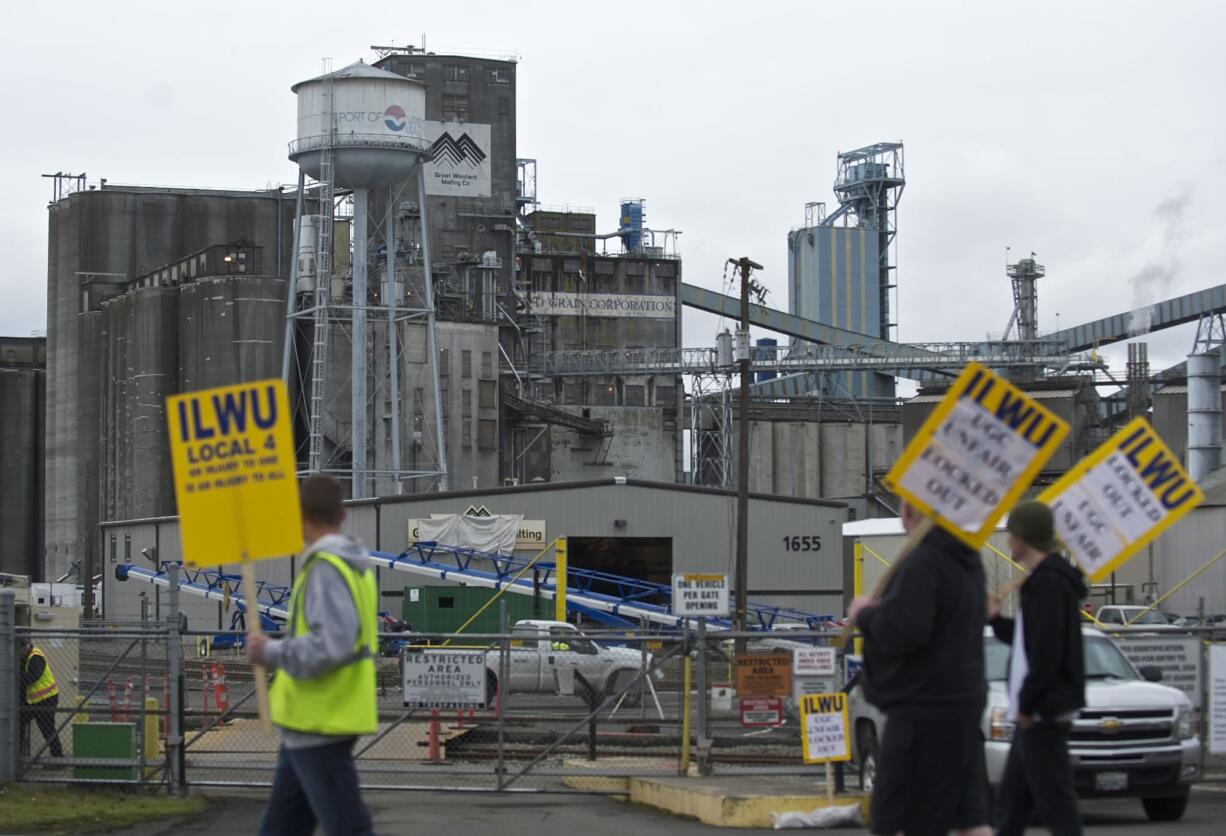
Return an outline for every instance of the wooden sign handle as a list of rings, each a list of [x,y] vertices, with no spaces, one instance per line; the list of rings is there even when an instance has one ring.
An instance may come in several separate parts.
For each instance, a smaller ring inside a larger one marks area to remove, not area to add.
[[[245,620],[249,639],[263,634],[253,565],[252,561],[244,560],[241,564],[243,593],[246,605]],[[268,705],[268,689],[266,667],[261,663],[253,663],[252,672],[256,703],[261,727],[267,733],[273,732]]]
[[[886,570],[876,584],[872,596],[875,600],[880,596],[900,565],[933,529],[936,525],[931,519],[926,517],[909,532],[896,559]],[[849,620],[840,633],[834,640],[834,647],[839,648],[844,646],[853,634],[855,630],[855,624]]]
[[[828,802],[828,806],[833,806],[834,802],[834,786],[832,765],[830,759],[825,762],[825,773],[826,793]]]

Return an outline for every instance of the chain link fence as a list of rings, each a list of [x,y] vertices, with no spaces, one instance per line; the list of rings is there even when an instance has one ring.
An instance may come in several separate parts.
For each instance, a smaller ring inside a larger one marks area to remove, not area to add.
[[[842,651],[833,675],[804,681],[789,674],[797,651],[830,643],[830,633],[796,631],[744,634],[745,648],[738,653],[736,635],[581,628],[545,621],[527,621],[495,634],[381,634],[377,667],[379,730],[356,741],[355,756],[362,785],[371,788],[626,793],[630,776],[788,774],[822,783],[824,769],[803,764],[796,694],[844,688]],[[280,741],[276,731],[261,724],[255,703],[252,668],[243,654],[243,633],[187,631],[164,621],[92,622],[74,630],[14,626],[0,599],[0,653],[12,661],[7,682],[0,680],[0,739],[14,742],[13,776],[26,781],[154,784],[179,792],[188,785],[270,785]],[[1223,635],[1200,633],[1156,637],[1122,636],[1120,642],[1139,665],[1186,644],[1180,665],[1192,666],[1196,675],[1167,683],[1202,691],[1200,734],[1207,737],[1205,712],[1209,672],[1203,668],[1206,643]],[[21,705],[24,641],[41,650],[54,674],[59,693],[49,704]],[[774,687],[782,697],[742,702],[736,691],[746,659],[783,661],[766,675],[787,675],[787,684]],[[467,664],[468,696],[463,704],[424,701],[417,687],[431,664],[445,676]]]

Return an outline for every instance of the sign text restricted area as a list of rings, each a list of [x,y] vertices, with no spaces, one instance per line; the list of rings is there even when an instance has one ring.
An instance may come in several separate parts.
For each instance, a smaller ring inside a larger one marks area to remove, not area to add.
[[[484,707],[486,700],[486,661],[484,652],[474,652],[439,650],[405,651],[403,658],[403,701],[405,707],[447,709]]]
[[[1016,502],[1067,434],[1068,424],[1012,384],[974,362],[963,371],[887,475],[887,484],[944,528],[973,547],[980,547],[1004,512]]]
[[[279,378],[182,394],[167,399],[167,415],[177,504],[185,560],[198,566],[212,566],[293,554],[301,548],[302,537],[293,445],[285,383]]]
[[[1204,500],[1203,493],[1182,468],[1178,460],[1143,417],[1130,422],[1038,497],[1052,507],[1057,535],[1093,582],[1104,578]]]

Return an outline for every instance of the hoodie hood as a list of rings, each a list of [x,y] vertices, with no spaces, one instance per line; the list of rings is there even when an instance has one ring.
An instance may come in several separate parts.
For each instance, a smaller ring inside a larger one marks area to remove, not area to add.
[[[924,539],[925,543],[949,555],[965,571],[975,571],[982,567],[982,563],[979,553],[951,534],[943,529],[935,528]]]
[[[1087,597],[1089,590],[1084,576],[1080,570],[1070,562],[1056,554],[1050,554],[1036,567],[1032,575],[1041,572],[1051,573],[1058,576],[1070,585],[1079,600]]]
[[[355,538],[347,534],[339,533],[333,533],[325,535],[307,546],[303,552],[303,557],[308,557],[313,553],[322,551],[338,556],[355,570],[363,571],[372,568],[373,564],[368,555],[366,548]]]

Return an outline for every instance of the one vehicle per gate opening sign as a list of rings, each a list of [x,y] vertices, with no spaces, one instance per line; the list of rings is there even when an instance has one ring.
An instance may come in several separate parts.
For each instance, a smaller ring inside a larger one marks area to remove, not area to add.
[[[976,549],[982,546],[1003,514],[1016,503],[1070,430],[1067,423],[1012,384],[977,363],[969,363],[886,476],[887,485],[947,531]]]
[[[271,379],[186,393],[167,398],[168,427],[183,552],[187,562],[202,567],[284,556],[298,552],[303,545],[296,468],[286,388],[282,379]]]
[[[729,599],[728,576],[720,574],[673,574],[673,615],[687,617],[721,617],[729,614]]]

